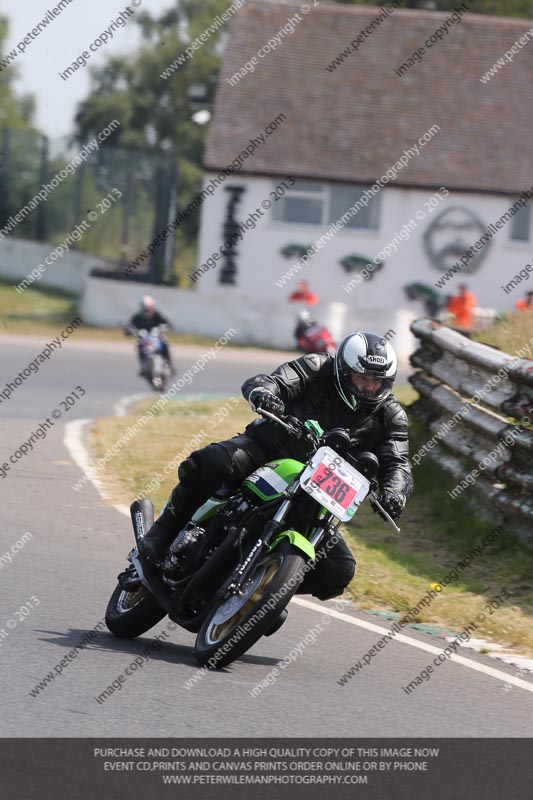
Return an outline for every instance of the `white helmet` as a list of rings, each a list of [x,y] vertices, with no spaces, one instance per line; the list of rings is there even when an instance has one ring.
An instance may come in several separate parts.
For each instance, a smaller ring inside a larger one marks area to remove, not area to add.
[[[298,318],[299,322],[304,323],[312,323],[313,319],[310,313],[307,309],[301,309],[298,313]]]
[[[336,389],[343,401],[353,410],[360,409],[374,412],[390,394],[397,374],[397,359],[394,349],[384,338],[372,333],[357,331],[345,337],[337,349],[334,366]],[[372,385],[361,376],[375,379]]]
[[[142,311],[153,310],[155,307],[155,300],[151,296],[146,294],[142,297],[140,305]]]

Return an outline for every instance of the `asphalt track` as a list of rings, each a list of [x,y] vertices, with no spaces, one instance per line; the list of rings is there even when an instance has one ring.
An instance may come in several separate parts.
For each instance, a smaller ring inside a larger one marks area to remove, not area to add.
[[[409,697],[403,689],[447,643],[406,628],[407,640],[393,639],[369,664],[342,687],[336,681],[381,638],[387,625],[364,613],[307,598],[291,603],[288,621],[275,636],[260,641],[246,656],[223,671],[202,673],[196,684],[186,684],[198,674],[192,651],[193,635],[179,629],[168,631],[168,619],[136,641],[120,641],[103,630],[90,639],[89,633],[102,620],[108,598],[133,541],[128,518],[104,501],[91,483],[78,493],[71,486],[82,475],[64,443],[65,425],[71,420],[112,414],[121,399],[144,391],[128,344],[76,341],[74,336],[0,406],[2,429],[0,463],[4,463],[78,384],[86,390],[85,396],[57,419],[49,432],[0,479],[3,523],[0,532],[0,557],[28,531],[32,536],[8,563],[1,558],[0,658],[2,681],[0,736],[161,736],[516,737],[533,735],[533,683],[517,680],[510,690],[504,690],[505,679],[515,679],[517,670],[464,647],[458,653],[467,663],[448,660]],[[275,367],[285,357],[279,353],[227,348],[198,375],[187,391],[236,394],[244,376]],[[3,336],[1,391],[43,347],[39,339]],[[104,703],[95,699],[140,655],[142,663]],[[175,348],[177,366],[184,373],[205,347]],[[250,694],[290,652],[296,655],[271,686]],[[76,646],[87,643],[58,675],[53,668]],[[150,650],[149,661],[141,657],[160,632],[165,637],[159,648]],[[51,672],[55,676],[36,693],[34,688]]]

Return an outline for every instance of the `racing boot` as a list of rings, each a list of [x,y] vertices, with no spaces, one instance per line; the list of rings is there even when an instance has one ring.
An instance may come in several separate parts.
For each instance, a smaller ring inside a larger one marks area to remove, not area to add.
[[[156,521],[145,536],[140,542],[139,549],[142,555],[155,565],[160,566],[164,559],[165,553],[168,547],[177,534],[176,528],[168,529]]]
[[[188,493],[180,483],[174,489],[168,502],[160,516],[154,523],[140,543],[139,548],[141,554],[159,567],[164,560],[167,549],[187,521],[188,516],[191,512]]]
[[[225,474],[224,469],[231,472],[231,458],[220,445],[210,445],[201,451],[194,453],[181,463],[178,470],[179,483],[175,486],[169,500],[162,513],[143,539],[140,545],[140,553],[159,566],[164,560],[166,551],[174,539],[184,527],[193,513],[212,493],[221,482]],[[199,464],[203,463],[200,459],[200,453],[204,453],[203,459],[210,467],[202,470]],[[207,461],[206,454],[211,456],[211,460]],[[222,472],[219,464],[222,457]]]

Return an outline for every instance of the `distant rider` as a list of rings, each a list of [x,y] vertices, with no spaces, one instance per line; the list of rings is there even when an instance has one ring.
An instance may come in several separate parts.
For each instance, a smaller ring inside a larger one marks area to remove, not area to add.
[[[298,321],[294,333],[299,349],[305,353],[330,353],[332,356],[335,352],[335,344],[328,330],[323,326],[318,324],[307,309],[302,309],[298,314]]]
[[[155,301],[150,295],[144,295],[141,300],[140,309],[137,313],[133,315],[124,331],[126,335],[131,335],[140,330],[146,330],[149,332],[152,328],[164,325],[170,330],[172,327],[168,320],[155,308]],[[162,349],[162,353],[169,365],[172,372],[174,371],[169,348],[168,343],[162,334],[160,337]],[[139,346],[138,349],[139,361],[142,369],[142,355]]]

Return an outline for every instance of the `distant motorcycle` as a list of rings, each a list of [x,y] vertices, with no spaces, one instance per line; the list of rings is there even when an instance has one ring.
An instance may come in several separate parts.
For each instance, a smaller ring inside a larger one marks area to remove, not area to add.
[[[149,383],[155,391],[164,391],[168,379],[171,374],[171,369],[165,354],[165,348],[162,335],[167,329],[167,325],[160,325],[149,330],[143,329],[136,329],[130,326],[127,330],[128,333],[135,335],[141,363],[141,374]]]
[[[322,353],[334,355],[336,351],[336,344],[331,334],[327,328],[317,323],[305,309],[299,313],[298,323],[295,332],[298,348],[305,353]]]

